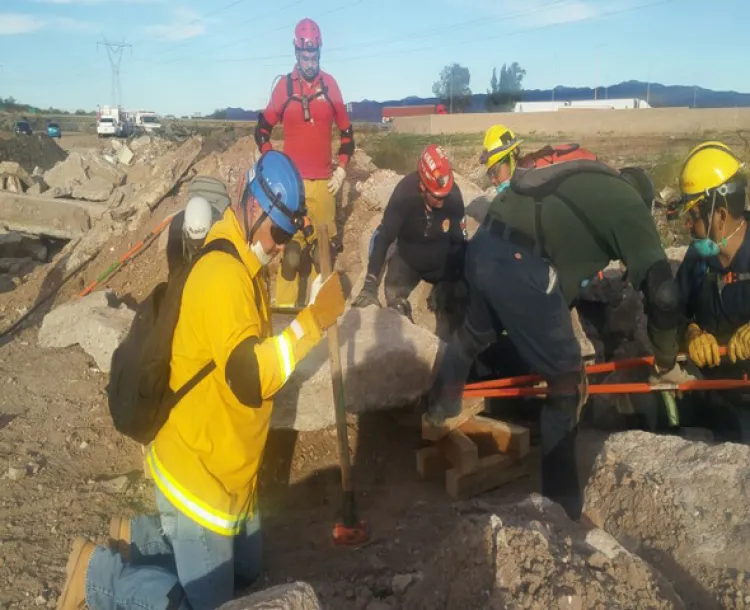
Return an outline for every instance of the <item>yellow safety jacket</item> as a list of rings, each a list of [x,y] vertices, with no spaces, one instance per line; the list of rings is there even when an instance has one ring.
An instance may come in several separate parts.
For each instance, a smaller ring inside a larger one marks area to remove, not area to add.
[[[272,336],[268,298],[259,277],[261,265],[244,240],[238,219],[229,207],[223,218],[211,228],[205,243],[222,238],[232,242],[240,254],[242,262],[223,252],[212,252],[199,259],[186,281],[172,347],[170,387],[176,391],[213,358],[217,368],[191,390],[171,411],[168,420],[156,436],[148,455],[149,468],[158,487],[177,508],[203,526],[220,534],[230,536],[240,532],[246,519],[253,516],[257,506],[257,477],[269,428],[273,397],[289,378],[298,363],[321,338],[322,334],[310,310],[303,310],[282,333]],[[231,352],[247,338],[258,338],[253,348],[258,362],[262,400],[261,404],[249,406],[240,403],[226,382],[225,368]]]

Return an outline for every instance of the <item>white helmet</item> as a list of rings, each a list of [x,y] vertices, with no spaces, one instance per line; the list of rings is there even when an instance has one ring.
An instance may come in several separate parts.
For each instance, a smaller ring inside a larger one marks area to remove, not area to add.
[[[189,200],[185,210],[183,226],[184,233],[187,238],[193,240],[204,240],[209,230],[213,223],[212,205],[204,198],[199,196],[194,196]]]

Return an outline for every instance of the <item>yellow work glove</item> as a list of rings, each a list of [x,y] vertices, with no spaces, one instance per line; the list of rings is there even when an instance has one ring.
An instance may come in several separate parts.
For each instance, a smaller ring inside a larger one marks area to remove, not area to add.
[[[747,323],[739,328],[730,339],[728,346],[729,358],[734,364],[738,360],[745,360],[750,359],[750,323]]]
[[[311,312],[320,330],[324,331],[334,324],[338,318],[343,313],[345,302],[343,292],[338,273],[332,273],[327,279],[320,284],[319,288],[315,285],[312,290],[313,294],[308,308]]]
[[[687,335],[688,352],[691,359],[698,367],[702,368],[707,367],[711,368],[720,365],[721,358],[718,341],[713,335],[704,331],[696,324],[693,323],[688,326]],[[750,343],[748,343],[748,350],[746,353],[750,355]]]

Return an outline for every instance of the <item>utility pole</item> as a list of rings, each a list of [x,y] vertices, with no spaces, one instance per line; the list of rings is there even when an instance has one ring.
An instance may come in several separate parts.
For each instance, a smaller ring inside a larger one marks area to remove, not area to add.
[[[122,42],[113,42],[107,41],[105,37],[103,41],[97,42],[97,50],[101,45],[106,48],[111,68],[112,87],[111,94],[111,103],[119,107],[122,103],[122,94],[120,78],[120,70],[123,52],[125,48],[132,48],[132,45]]]
[[[697,86],[694,86],[693,99],[693,106],[694,110],[696,108],[697,96]]]

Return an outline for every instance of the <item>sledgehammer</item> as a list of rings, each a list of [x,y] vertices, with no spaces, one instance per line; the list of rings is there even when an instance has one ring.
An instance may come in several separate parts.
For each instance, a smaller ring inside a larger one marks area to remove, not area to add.
[[[327,334],[337,432],[343,496],[342,521],[335,524],[333,531],[333,539],[336,544],[345,545],[358,545],[367,541],[369,537],[367,524],[358,518],[352,481],[346,418],[346,404],[342,374],[338,326],[337,322],[328,329]],[[319,244],[321,276],[324,281],[332,272],[328,229],[324,223],[316,228]]]

